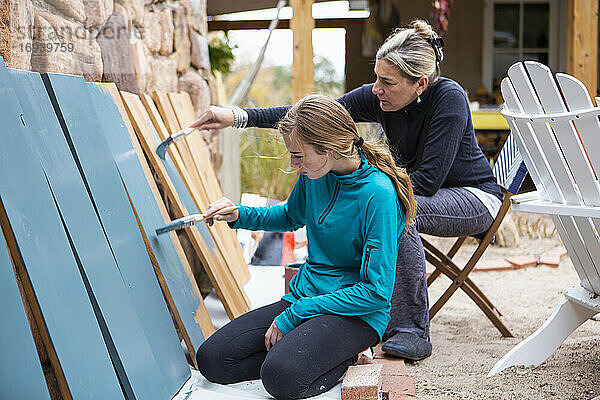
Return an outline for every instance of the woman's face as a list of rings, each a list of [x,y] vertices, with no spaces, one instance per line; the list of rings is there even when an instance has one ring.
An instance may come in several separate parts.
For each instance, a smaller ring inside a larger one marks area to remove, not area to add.
[[[427,84],[425,79],[425,86],[424,88],[420,80],[414,83],[400,75],[396,67],[388,61],[382,60],[377,60],[375,64],[375,70],[376,80],[371,91],[378,97],[380,108],[384,111],[396,111],[403,108],[415,100],[422,91],[425,90]]]
[[[302,145],[296,140],[291,140],[290,135],[283,135],[285,144],[290,154],[290,167],[299,169],[301,173],[311,179],[317,179],[322,177],[328,173],[333,167],[333,158],[328,156],[327,154],[321,154],[317,153],[313,146],[306,144]]]

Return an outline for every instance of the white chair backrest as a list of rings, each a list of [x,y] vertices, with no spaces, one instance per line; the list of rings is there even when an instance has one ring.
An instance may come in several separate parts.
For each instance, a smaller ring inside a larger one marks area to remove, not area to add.
[[[509,68],[508,75],[500,84],[505,103],[503,113],[506,117],[524,160],[542,199],[555,203],[582,206],[600,206],[600,187],[595,171],[600,171],[600,160],[594,156],[600,154],[600,144],[597,138],[600,134],[599,109],[594,108],[585,86],[569,75],[557,74],[557,83],[546,65],[528,61],[524,63],[519,62]],[[557,229],[570,255],[584,287],[600,294],[600,243],[597,232],[600,232],[600,220],[592,218],[560,216],[553,218]]]

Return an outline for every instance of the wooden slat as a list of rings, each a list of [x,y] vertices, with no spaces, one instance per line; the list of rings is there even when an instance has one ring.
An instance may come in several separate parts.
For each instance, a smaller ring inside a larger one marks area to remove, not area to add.
[[[18,105],[16,92],[9,87],[7,75],[0,65],[0,122],[3,144],[0,148],[0,198],[5,210],[0,217],[3,227],[11,227],[14,237],[6,237],[12,254],[20,257],[14,261],[26,274],[27,279],[20,278],[24,285],[31,284],[31,292],[39,305],[40,312],[38,324],[46,327],[51,344],[56,353],[56,358],[49,352],[55,373],[60,372],[57,377],[61,393],[65,399],[75,398],[80,399],[89,398],[91,393],[102,393],[105,398],[124,398],[109,355],[80,271],[74,257],[41,166],[29,147],[24,145],[23,139],[33,133],[21,121],[21,114],[25,120],[35,120],[38,116],[26,115]]]
[[[16,399],[20,398],[33,399],[45,399],[50,400],[50,397],[32,334],[16,279],[15,273],[8,252],[7,246],[0,229],[0,315],[2,315],[2,340],[0,340],[0,399]]]
[[[184,183],[184,187],[176,188],[179,194],[186,193],[181,199],[183,204],[190,213],[201,213],[205,211],[210,203],[202,177],[206,175],[205,171],[201,172],[195,167],[198,163],[196,154],[191,151],[186,140],[175,142],[177,150],[172,153],[176,156],[185,153],[185,157],[175,157],[175,167],[179,174],[177,178]],[[167,131],[163,128],[170,125],[175,132],[180,129],[175,113],[167,96],[155,91],[154,101],[146,94],[139,95],[155,127],[155,131],[161,141],[167,138]],[[231,267],[228,261],[226,250],[214,228],[203,225],[203,229],[207,231],[210,236],[211,241],[215,243],[217,256],[222,264],[227,266],[245,298],[245,302],[249,303],[242,286],[249,280],[249,271],[247,271],[247,280],[243,272]],[[188,171],[196,171],[197,178],[192,178]],[[163,115],[158,111],[158,107],[163,110]],[[204,146],[204,150],[208,153],[208,149]],[[208,168],[212,169],[210,162]],[[214,184],[218,187],[218,181]]]
[[[155,234],[154,229],[165,223],[154,198],[136,152],[132,144],[132,139],[109,89],[104,91],[96,84],[87,84],[90,97],[98,119],[103,121],[102,128],[112,157],[116,163],[119,179],[127,195],[129,205],[132,209],[139,229],[163,295],[168,304],[177,327],[192,356],[204,339],[202,325],[210,334],[214,330],[193,276],[188,276],[177,258],[176,251],[172,244],[170,234],[159,238]],[[118,101],[123,103],[115,85],[109,84]],[[180,350],[179,343],[173,343],[175,352]],[[170,317],[164,323],[170,326]],[[160,303],[164,305],[162,296],[159,296]],[[177,370],[178,365],[173,365],[173,371]],[[151,276],[151,268],[147,268]],[[159,255],[161,263],[157,262]],[[150,243],[154,243],[155,250]],[[166,273],[169,284],[165,278]],[[135,135],[132,129],[131,134]]]
[[[199,172],[203,189],[208,195],[210,204],[224,197],[217,177],[210,161],[210,154],[207,146],[204,140],[200,134],[196,133],[186,137],[187,143],[193,154],[200,155],[193,158],[196,163],[195,167]],[[244,259],[241,247],[236,236],[236,231],[231,229],[223,223],[216,223],[213,227],[220,239],[220,244],[224,246],[226,251],[228,264],[236,274],[236,278],[243,284],[247,283],[250,278],[248,267]],[[197,119],[194,110],[189,94],[183,93],[169,93],[168,96],[177,119],[180,128],[186,128]]]
[[[295,102],[314,91],[314,67],[313,58],[312,31],[315,25],[312,15],[312,8],[313,0],[290,0],[289,4],[293,9],[293,16],[290,21],[290,27],[293,32],[293,58],[291,78],[292,101]]]
[[[162,184],[175,214],[178,218],[190,214],[180,199],[180,195],[187,195],[182,181],[178,192],[173,184],[177,179],[181,180],[169,156],[164,164],[155,153],[158,136],[147,112],[139,97],[129,93],[121,92],[129,117],[137,134],[145,154]],[[205,225],[200,224],[185,229],[188,236],[197,254],[201,260],[229,317],[233,319],[249,310],[249,303],[243,290],[237,283],[227,267],[223,264],[217,253],[217,249]]]

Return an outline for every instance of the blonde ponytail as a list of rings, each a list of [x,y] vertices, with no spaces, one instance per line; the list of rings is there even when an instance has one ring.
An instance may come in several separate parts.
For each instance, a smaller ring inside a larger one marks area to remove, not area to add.
[[[408,174],[404,168],[398,167],[389,151],[385,146],[383,142],[366,141],[362,146],[363,153],[370,164],[376,167],[388,176],[394,185],[398,196],[405,209],[405,222],[407,226],[413,224],[415,220],[416,207],[416,203],[413,191],[413,187]]]
[[[361,138],[355,124],[347,110],[337,100],[321,95],[309,95],[297,102],[278,123],[278,130],[283,135],[290,135],[290,139],[313,146],[316,152],[323,154],[328,150],[333,150],[343,157],[354,157],[357,152],[357,144]],[[369,163],[385,173],[392,180],[398,196],[405,209],[405,217],[406,225],[414,223],[416,205],[411,182],[405,169],[397,167],[389,151],[382,142],[365,141],[360,147]]]

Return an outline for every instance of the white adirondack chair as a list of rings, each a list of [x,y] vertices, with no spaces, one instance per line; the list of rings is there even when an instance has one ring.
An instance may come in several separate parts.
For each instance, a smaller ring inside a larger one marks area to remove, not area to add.
[[[521,154],[538,191],[512,197],[512,210],[550,214],[552,219],[573,263],[581,283],[567,291],[564,298],[546,322],[535,332],[507,353],[489,372],[491,376],[513,365],[535,366],[545,361],[576,328],[600,311],[600,201],[600,187],[597,176],[600,172],[600,108],[594,106],[584,85],[572,76],[558,72],[555,80],[549,68],[536,62],[519,62],[509,68],[508,77],[501,82],[501,90],[505,101],[503,113],[517,142]]]

